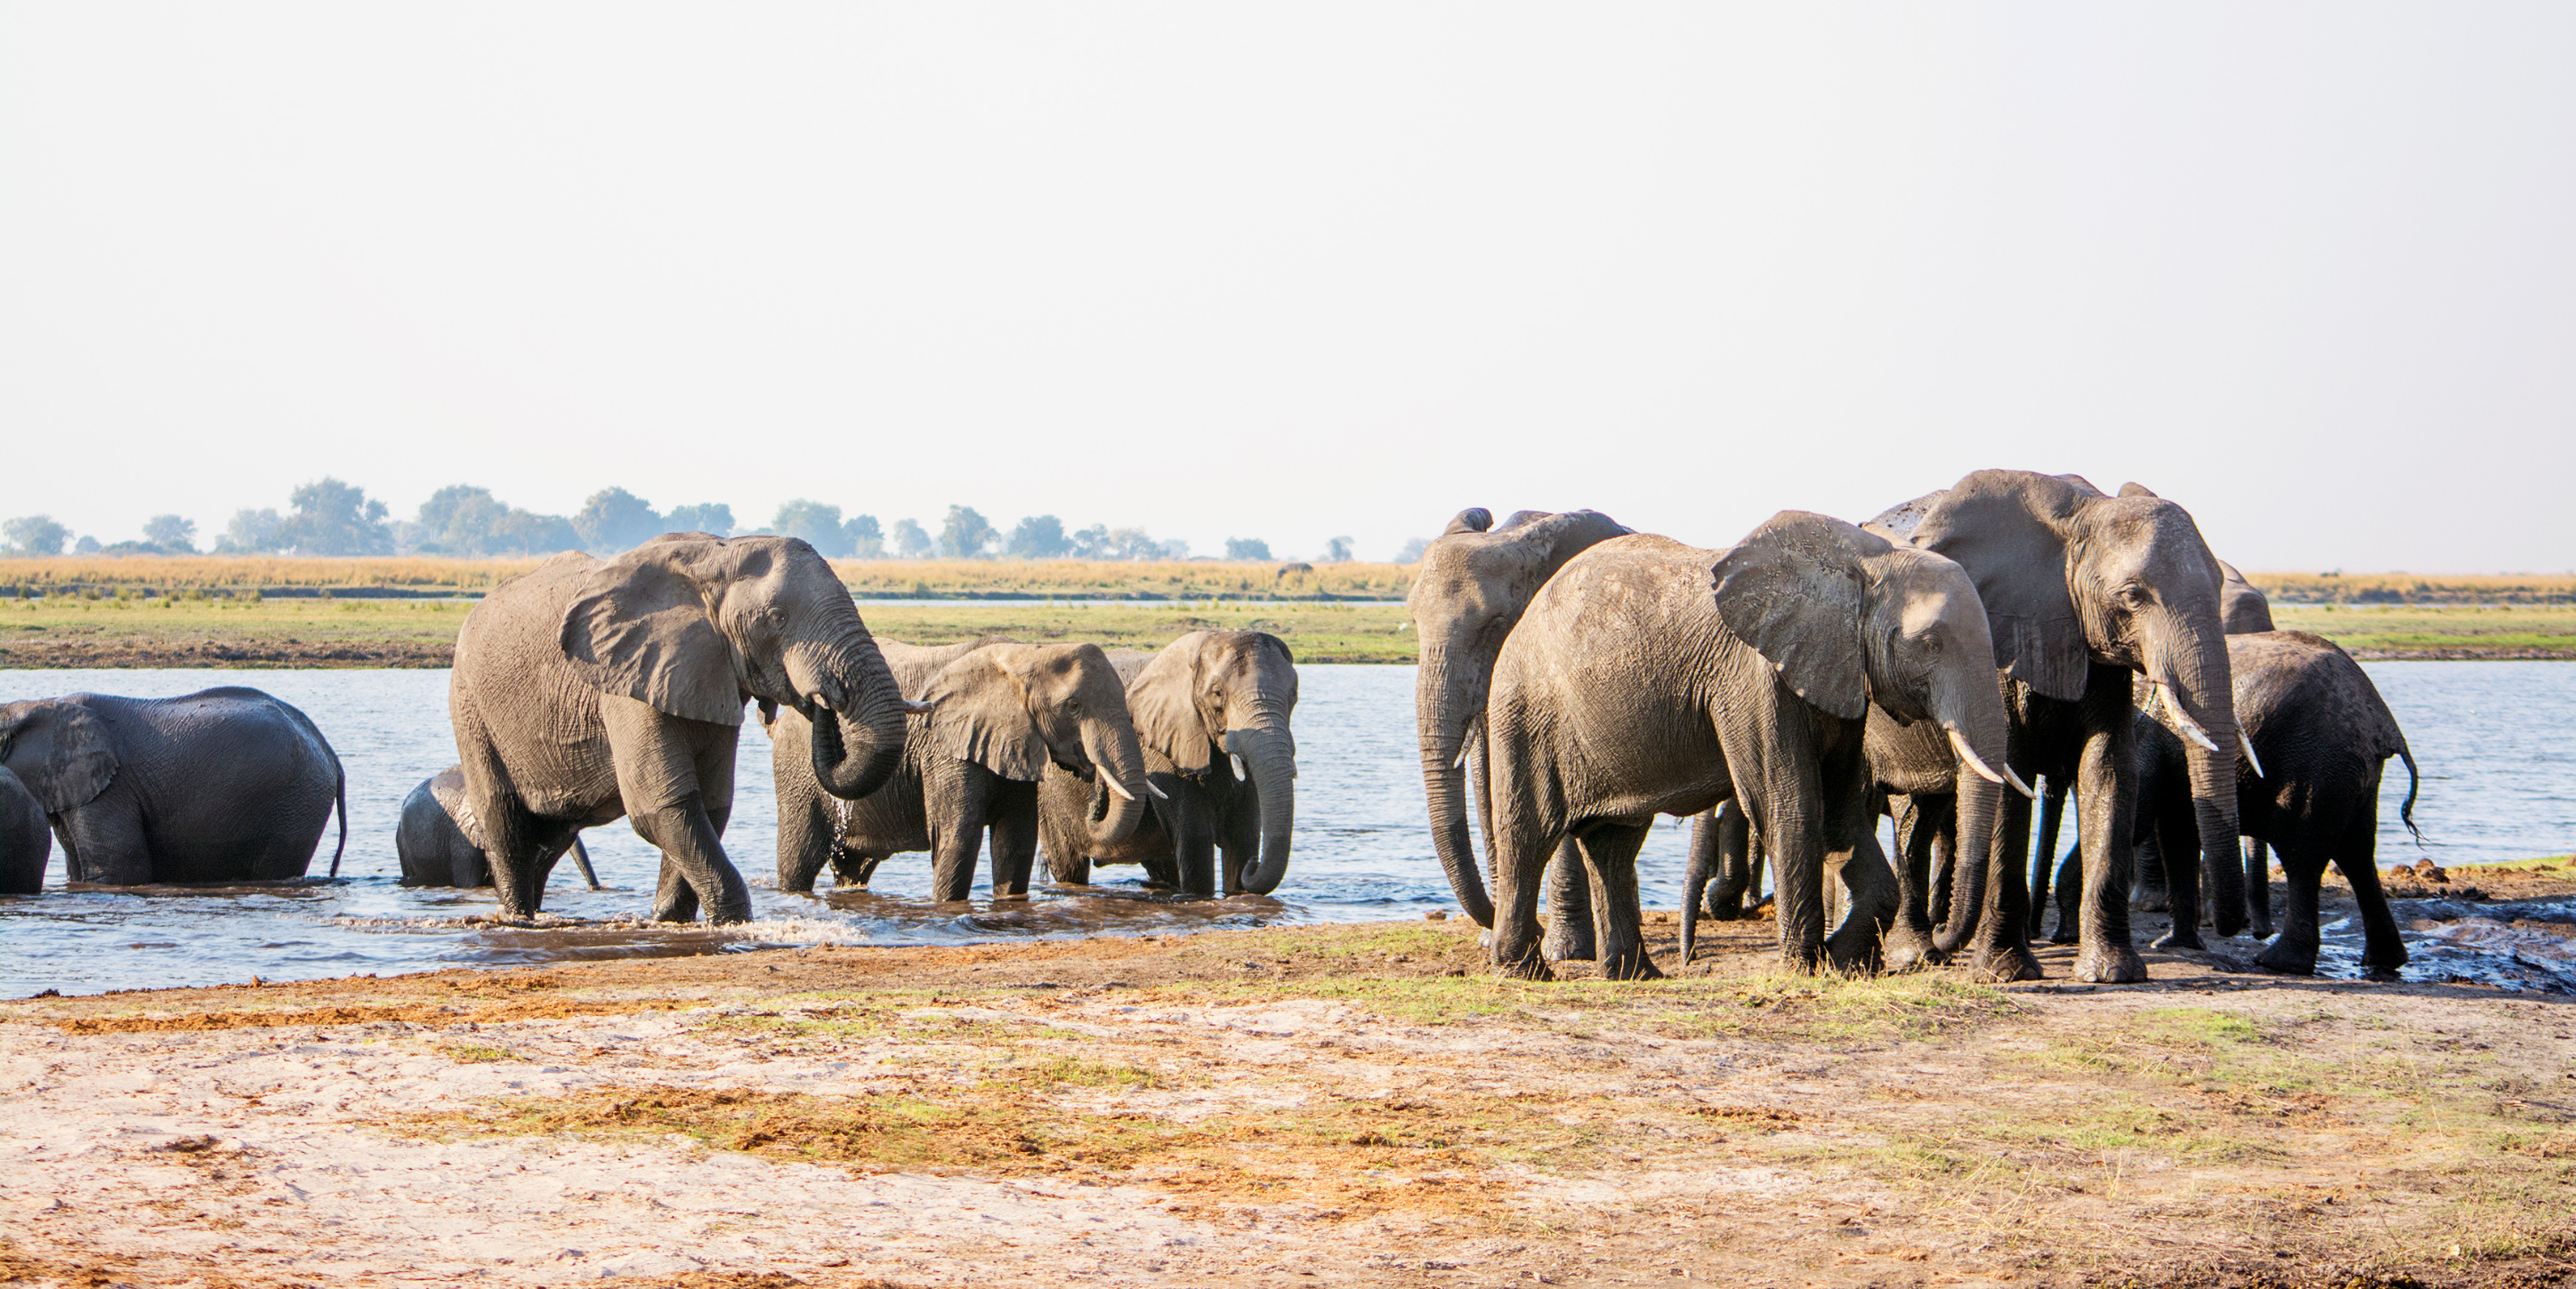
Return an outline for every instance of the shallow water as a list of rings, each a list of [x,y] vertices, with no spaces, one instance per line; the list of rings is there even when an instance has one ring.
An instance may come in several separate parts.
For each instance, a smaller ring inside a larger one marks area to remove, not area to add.
[[[455,760],[442,671],[0,671],[0,702],[87,690],[141,696],[172,696],[215,685],[250,683],[306,710],[333,741],[349,774],[350,836],[339,883],[284,889],[65,891],[57,852],[46,895],[0,899],[0,996],[320,977],[429,968],[738,951],[791,943],[922,944],[1415,917],[1454,905],[1428,842],[1412,728],[1410,667],[1313,665],[1301,669],[1299,825],[1291,871],[1275,897],[1190,902],[1143,891],[1135,868],[1101,869],[1102,885],[1080,894],[1040,889],[1029,902],[991,902],[983,884],[965,907],[928,902],[928,856],[901,855],[883,865],[870,891],[791,896],[767,888],[775,844],[768,743],[755,722],[746,723],[728,851],[753,884],[755,922],[721,931],[643,925],[659,857],[622,822],[584,834],[605,890],[584,890],[570,863],[557,866],[544,912],[577,922],[548,930],[489,926],[491,892],[399,888],[392,836],[401,801],[415,783]],[[2405,727],[2427,778],[2416,815],[2437,862],[2472,862],[2576,851],[2576,758],[2556,736],[2576,717],[2576,665],[2548,663],[2367,663]],[[2565,917],[2473,913],[2448,919],[2400,908],[2424,972],[2576,990]],[[1680,821],[1659,821],[1639,859],[1648,906],[1676,906],[1688,834]],[[2405,789],[2402,767],[2387,789],[2381,860],[2407,863],[2418,856],[2394,818]],[[2327,970],[2353,974],[2358,931],[2328,928]],[[311,872],[326,872],[334,833],[327,831]]]

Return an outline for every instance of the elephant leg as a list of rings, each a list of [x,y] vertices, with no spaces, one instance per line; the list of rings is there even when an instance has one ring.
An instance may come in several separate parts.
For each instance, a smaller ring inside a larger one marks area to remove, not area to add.
[[[1172,856],[1164,871],[1166,884],[1194,898],[1211,898],[1217,893],[1217,820],[1195,784],[1175,797],[1187,804],[1172,816]]]
[[[772,728],[781,745],[772,759],[780,767],[775,794],[777,800],[776,883],[780,891],[809,895],[826,864],[838,865],[836,853],[844,842],[839,825],[840,810],[815,781],[807,761],[808,729],[801,720],[782,719]]]
[[[1749,825],[1741,803],[1730,800],[1720,805],[1705,830],[1708,844],[1714,848],[1715,891],[1710,898],[1710,916],[1724,922],[1744,917],[1748,900],[1758,905],[1759,895],[1749,854]],[[1695,822],[1693,846],[1695,858],[1701,843],[1703,829]],[[1709,821],[1712,816],[1702,815],[1701,822]]]
[[[890,854],[886,852],[858,850],[843,848],[834,853],[831,861],[835,876],[835,889],[865,889],[869,884],[875,871]]]
[[[1217,836],[1222,858],[1219,866],[1220,888],[1228,897],[1242,892],[1241,874],[1259,857],[1260,816],[1257,792],[1250,783],[1235,785],[1218,814]]]
[[[608,736],[621,802],[636,833],[661,851],[663,858],[654,915],[659,922],[689,921],[702,904],[708,922],[720,924],[748,921],[751,912],[747,886],[722,849],[721,830],[729,816],[737,727],[668,716],[637,700],[611,695],[602,698],[600,712]],[[560,855],[569,838],[538,838],[537,856]],[[540,891],[544,880],[542,872],[533,875]]]
[[[1547,871],[1547,932],[1542,950],[1549,962],[1593,960],[1597,949],[1593,920],[1594,900],[1590,879],[1575,839],[1570,836],[1563,840]]]
[[[2073,975],[2077,980],[2098,983],[2137,983],[2149,977],[2131,939],[2129,892],[2134,858],[2134,713],[2131,706],[2131,672],[2098,664],[2093,667],[2081,708],[2085,735],[2077,776],[2077,800],[2081,812],[2080,843],[2084,857],[2082,936]]]
[[[2398,970],[2410,960],[2394,919],[2376,866],[2376,810],[2364,813],[2337,850],[2333,861],[2351,887],[2364,928],[2366,945],[2361,965],[2375,978],[2396,979]],[[2376,805],[2378,785],[2374,781],[2363,799]]]
[[[1696,945],[1696,929],[1703,905],[1703,897],[1719,862],[1716,813],[1711,811],[1694,816],[1681,907],[1678,913],[1680,938],[1680,961],[1686,965],[1694,959]]]
[[[977,857],[982,850],[985,830],[981,821],[988,817],[987,796],[991,772],[978,765],[944,758],[936,770],[925,776],[925,815],[933,858],[932,899],[942,902],[958,902],[970,899]]]
[[[2198,842],[2198,821],[2187,794],[2167,791],[2157,793],[2158,800],[2140,803],[2141,812],[2151,814],[2151,830],[2157,842],[2156,853],[2165,863],[2171,930],[2152,944],[2155,948],[2206,950],[2199,928],[2201,909],[2201,858]],[[2142,867],[2154,862],[2147,854],[2142,841],[2137,860]]]
[[[1587,873],[1590,920],[1596,933],[1600,974],[1606,980],[1648,980],[1664,978],[1643,947],[1641,932],[1641,907],[1635,861],[1652,825],[1652,820],[1642,824],[1600,824],[1587,831],[1574,849]]]
[[[2300,975],[2313,975],[2320,945],[2319,910],[2321,881],[2327,858],[2306,854],[2306,845],[2278,847],[2287,876],[2286,905],[2279,936],[2255,958],[2257,965],[2271,971]]]
[[[2080,940],[2082,891],[2082,855],[2080,846],[2070,846],[2066,851],[2057,873],[2058,924],[2052,936],[2052,944],[2074,944]]]
[[[89,802],[55,816],[67,855],[67,876],[72,880],[105,886],[132,886],[150,884],[154,879],[142,815],[127,793],[112,789]]]
[[[2249,934],[2257,939],[2269,938],[2273,932],[2271,913],[2271,891],[2267,843],[2260,838],[2248,836],[2241,838],[2244,870],[2244,888],[2248,899]]]
[[[1037,843],[1037,786],[1032,783],[1005,783],[996,787],[1000,800],[989,828],[993,899],[1026,900]]]
[[[1932,916],[1928,906],[1927,887],[1935,878],[1935,843],[1955,799],[1945,797],[1926,798],[1900,794],[1889,798],[1899,861],[1895,869],[1898,910],[1881,949],[1885,970],[1899,971],[1936,963],[1945,956],[1935,947]]]
[[[1506,977],[1543,981],[1555,978],[1542,951],[1539,907],[1544,872],[1562,837],[1537,822],[1539,788],[1525,782],[1521,750],[1511,740],[1488,741],[1490,780],[1478,789],[1481,802],[1499,794],[1506,805],[1483,812],[1493,880],[1494,920],[1488,940],[1489,961]]]
[[[2042,932],[2051,886],[2052,862],[2056,855],[2056,843],[2061,827],[2068,788],[2061,775],[2046,775],[2041,783],[2042,799],[2037,844],[2030,855],[2030,912],[2026,934],[2035,938]]]
[[[1971,958],[1971,971],[1983,980],[2013,981],[2039,979],[2043,976],[2026,935],[2028,898],[2023,859],[2031,843],[2032,802],[2017,792],[2006,791],[2000,798],[1994,832],[1989,840],[1961,839],[1962,852],[1958,862],[1986,864],[1987,887],[1972,937],[1975,948]]]

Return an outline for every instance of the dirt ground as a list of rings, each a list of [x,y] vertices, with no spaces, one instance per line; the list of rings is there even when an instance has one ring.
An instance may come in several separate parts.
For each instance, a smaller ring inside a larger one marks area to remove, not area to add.
[[[1871,981],[1776,976],[1768,922],[1704,924],[1707,957],[1663,983],[1509,983],[1484,974],[1473,926],[1454,920],[965,948],[833,948],[6,1002],[0,1023],[0,1280],[63,1285],[1323,1285],[1665,1284],[1719,1279],[1755,1285],[2576,1285],[2576,999],[2456,985],[2289,979],[2248,970],[2248,940],[2219,955],[2150,953],[2151,984],[2112,988],[2069,984],[2069,949],[2043,951],[2050,980],[1994,990],[1947,969]],[[2576,892],[2564,868],[2475,878],[2498,897]],[[1674,965],[1670,914],[1650,926],[1659,962]]]

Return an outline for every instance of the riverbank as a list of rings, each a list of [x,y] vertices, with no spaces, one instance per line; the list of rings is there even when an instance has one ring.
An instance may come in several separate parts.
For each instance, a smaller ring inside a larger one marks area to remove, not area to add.
[[[2576,1257],[2576,1017],[2569,999],[2450,984],[2281,979],[2219,955],[2148,953],[2152,983],[2112,989],[2068,984],[2069,949],[2043,949],[2049,981],[1988,989],[1949,969],[1869,982],[1772,976],[1770,923],[1704,924],[1715,955],[1668,982],[1522,984],[1488,976],[1471,926],[1455,919],[964,948],[815,949],[0,1003],[0,1205],[20,1215],[0,1237],[0,1271],[42,1284],[361,1284],[382,1277],[538,1285],[597,1279],[625,1285],[1587,1284],[1729,1279],[1751,1284],[2553,1285]],[[2455,869],[2453,883],[2576,892],[2560,869],[2503,877]],[[1670,965],[1676,926],[1657,914],[1650,945]]]
[[[0,601],[0,668],[149,667],[446,667],[470,601],[299,598],[55,599]],[[1090,640],[1107,646],[1153,649],[1192,629],[1253,629],[1281,635],[1302,662],[1412,663],[1417,647],[1402,604],[1279,601],[1075,602],[961,600],[862,607],[872,630],[889,639],[934,645],[993,633],[1028,640]],[[2325,635],[2364,659],[2576,659],[2576,607],[2283,606],[2274,611],[2279,626]]]

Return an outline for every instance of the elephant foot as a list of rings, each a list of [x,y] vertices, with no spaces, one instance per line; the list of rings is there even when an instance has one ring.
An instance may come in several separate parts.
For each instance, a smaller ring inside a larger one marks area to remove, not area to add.
[[[2212,928],[2222,939],[2236,936],[2245,930],[2246,922],[2242,914],[2231,916],[2227,910],[2222,908],[2211,919]]]
[[[2247,937],[2261,940],[2269,940],[2276,930],[2268,917],[2251,920],[2244,933]]]
[[[2143,982],[2149,978],[2145,965],[2135,949],[2124,944],[2116,946],[2087,945],[2080,953],[2072,974],[2075,980],[2094,983],[2122,984]]]
[[[2314,975],[2317,952],[2313,945],[2303,949],[2286,943],[2286,938],[2268,947],[2254,959],[2256,965],[2265,970],[2282,974],[2309,976]]]
[[[2050,936],[2050,943],[2058,945],[2075,944],[2080,942],[2080,935],[2074,930],[2062,922],[2058,929]]]
[[[1876,938],[1872,936],[1841,942],[1829,938],[1826,945],[1826,959],[1836,974],[1865,977],[1879,975],[1883,968],[1883,961]]]
[[[1547,962],[1594,961],[1597,952],[1594,938],[1589,927],[1571,927],[1563,921],[1553,923],[1542,945],[1542,954]]]
[[[1604,980],[1630,981],[1647,981],[1665,979],[1665,975],[1644,951],[1615,956],[1601,963],[1601,975]]]
[[[1499,962],[1495,964],[1499,975],[1503,978],[1545,983],[1552,982],[1557,978],[1544,958],[1530,956],[1511,962]]]
[[[1940,964],[1949,956],[1941,950],[1933,938],[1899,929],[1890,932],[1882,947],[1883,969],[1888,972],[1901,972]]]
[[[2035,958],[2025,948],[2015,945],[2006,947],[1980,946],[1970,965],[1971,973],[1976,979],[1991,983],[2008,983],[2041,979],[2044,974]]]
[[[2163,950],[2185,949],[2206,952],[2206,946],[2196,928],[2186,929],[2177,927],[2153,942],[2151,947]]]

